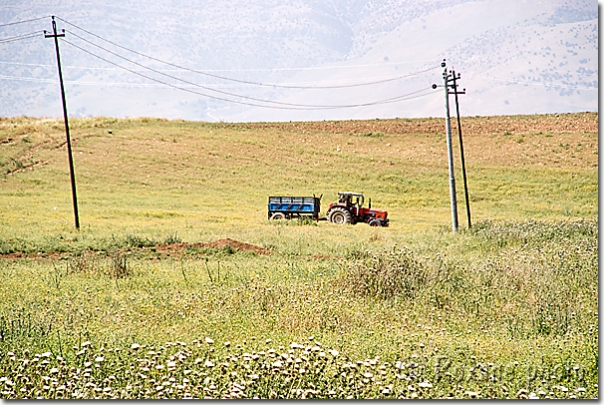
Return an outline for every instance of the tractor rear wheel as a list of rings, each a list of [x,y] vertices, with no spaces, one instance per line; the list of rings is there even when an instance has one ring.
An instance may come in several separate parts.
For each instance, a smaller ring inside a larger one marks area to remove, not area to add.
[[[285,214],[280,212],[276,212],[275,214],[274,212],[270,218],[272,220],[281,220],[286,219],[286,218]]]
[[[352,217],[349,211],[344,208],[340,207],[334,207],[330,212],[328,216],[328,220],[332,223],[339,224],[348,224],[352,223]]]

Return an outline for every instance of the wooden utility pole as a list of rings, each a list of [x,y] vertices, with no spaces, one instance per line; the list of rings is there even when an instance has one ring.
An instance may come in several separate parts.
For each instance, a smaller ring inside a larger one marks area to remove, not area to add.
[[[449,94],[454,94],[455,98],[457,117],[457,122],[461,153],[461,160],[464,184],[464,193],[466,205],[468,223],[468,227],[471,228],[471,221],[469,199],[466,174],[464,153],[461,126],[458,95],[465,94],[465,89],[458,92],[456,80],[461,77],[453,69],[450,75],[446,66],[446,59],[440,65],[444,68],[443,75],[445,95],[446,139],[447,143],[450,193],[452,222],[452,229],[455,233],[458,228],[458,221],[457,204],[454,172],[451,127],[449,101]],[[433,83],[432,88],[442,87]]]
[[[471,228],[471,220],[470,205],[466,173],[464,152],[462,135],[458,95],[461,94],[465,94],[465,88],[463,91],[459,91],[457,87],[457,79],[460,79],[460,74],[456,74],[455,70],[453,68],[452,72],[453,84],[453,93],[455,96],[457,123],[459,139],[461,162],[463,178],[464,186],[464,194],[466,206],[466,211],[468,224],[468,228]]]
[[[52,16],[52,23],[53,33],[48,35],[46,29],[44,32],[46,38],[54,38],[57,60],[62,100],[66,135],[66,142],[68,153],[70,172],[73,205],[75,221],[75,226],[78,231],[80,227],[78,210],[77,199],[76,185],[73,158],[69,128],[65,93],[61,65],[58,38],[66,36],[63,29],[61,34],[57,33],[55,18],[56,17]]]
[[[458,228],[458,219],[457,204],[454,171],[454,166],[452,144],[449,102],[449,82],[451,81],[451,77],[448,73],[444,59],[440,66],[444,68],[443,74],[445,94],[446,124],[446,138],[448,154],[449,182],[451,207],[452,223],[452,231],[456,232]]]

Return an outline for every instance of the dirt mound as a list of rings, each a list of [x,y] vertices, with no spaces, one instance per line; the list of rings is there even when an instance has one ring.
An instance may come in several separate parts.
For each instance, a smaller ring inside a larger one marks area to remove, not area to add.
[[[246,243],[237,241],[229,238],[221,239],[208,243],[201,245],[204,247],[208,247],[216,249],[223,249],[229,246],[234,249],[240,251],[252,251],[257,253],[266,255],[270,254],[270,251],[261,247]]]
[[[251,251],[258,254],[267,255],[271,254],[271,251],[258,246],[235,240],[229,238],[225,238],[205,243],[190,243],[184,242],[165,245],[157,245],[151,248],[166,255],[179,255],[188,249],[202,249],[206,248],[217,249],[224,249],[229,247],[237,251]]]

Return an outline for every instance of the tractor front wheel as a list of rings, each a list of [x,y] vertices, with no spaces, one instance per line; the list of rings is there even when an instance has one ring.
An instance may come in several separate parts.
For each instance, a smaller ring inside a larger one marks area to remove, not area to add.
[[[286,219],[286,218],[285,214],[280,212],[276,212],[275,214],[274,212],[270,218],[272,220],[282,220]]]
[[[337,224],[348,224],[352,223],[352,217],[349,211],[344,208],[340,207],[334,207],[330,212],[328,216],[329,222]]]
[[[369,226],[374,227],[380,227],[381,225],[380,221],[374,218],[375,219],[371,219],[368,223]]]

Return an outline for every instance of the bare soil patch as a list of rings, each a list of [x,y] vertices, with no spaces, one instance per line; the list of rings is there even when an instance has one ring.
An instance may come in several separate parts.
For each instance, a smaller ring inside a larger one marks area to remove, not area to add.
[[[588,132],[598,132],[598,113],[578,113],[531,115],[472,117],[461,117],[462,131],[468,135],[485,135],[509,133],[516,134],[531,133]],[[364,135],[377,133],[390,134],[443,134],[445,130],[445,123],[443,118],[396,119],[387,119],[309,122],[225,124],[225,126],[248,129],[273,129],[282,131],[301,132],[324,132],[342,134]],[[456,120],[453,116],[451,121],[452,129],[456,131]]]
[[[142,252],[155,252],[164,257],[179,257],[188,252],[205,249],[224,249],[229,247],[238,252],[252,252],[262,255],[271,255],[271,251],[262,247],[227,238],[205,243],[189,243],[185,242],[170,244],[160,244],[149,247],[120,249],[121,252],[127,251]],[[28,258],[52,261],[71,255],[74,252],[46,252],[32,253],[14,252],[16,253],[0,254],[0,258],[12,260]],[[87,255],[95,255],[102,252],[84,251],[80,254]]]
[[[229,238],[226,238],[206,243],[190,243],[184,242],[166,245],[156,245],[154,248],[159,252],[179,254],[192,249],[202,249],[206,248],[215,249],[224,249],[229,247],[237,251],[245,252],[250,251],[258,254],[267,255],[271,254],[271,251],[258,246],[235,240]]]

